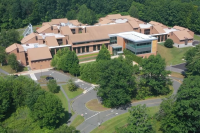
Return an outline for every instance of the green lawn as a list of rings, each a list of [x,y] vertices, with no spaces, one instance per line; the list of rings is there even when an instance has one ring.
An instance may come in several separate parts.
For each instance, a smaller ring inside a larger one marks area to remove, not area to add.
[[[79,88],[75,91],[72,92],[70,91],[69,90],[67,86],[68,85],[62,85],[63,88],[65,92],[70,99],[72,99],[83,93],[84,90],[80,88]]]
[[[10,65],[2,65],[4,66],[0,66],[1,69],[11,74],[16,73],[16,71],[11,68]],[[21,66],[18,71],[18,72],[27,71],[28,71],[28,68],[27,67],[23,67]]]
[[[97,56],[93,57],[91,57],[80,59],[79,60],[80,62],[92,60],[95,60]]]
[[[174,48],[176,47],[172,48],[167,48],[159,44],[158,45],[158,52],[161,56],[161,57],[165,59],[167,65],[172,65],[170,64],[174,65],[186,62],[182,60],[184,58],[184,54],[190,49],[193,47],[179,48]]]
[[[56,97],[57,95],[58,97],[61,101],[63,106],[64,109],[65,107],[65,111],[68,111],[68,102],[63,93],[61,92],[63,91],[59,91],[59,93],[55,93]],[[48,86],[41,86],[42,89],[46,91],[48,91],[50,90],[46,87]]]
[[[82,116],[78,115],[73,121],[70,126],[72,126],[76,127],[81,124],[84,120],[84,118]]]
[[[98,127],[91,132],[92,133],[112,133],[114,132],[116,127],[122,127],[126,125],[127,124],[127,120],[129,116],[129,115],[128,111],[127,113],[117,116],[103,123],[102,124],[100,127]],[[159,106],[154,106],[156,107],[148,107],[150,116],[151,116],[155,115],[156,111],[157,113],[159,109]],[[161,133],[158,130],[160,126],[159,123],[152,120],[153,127],[156,128],[156,133]]]
[[[81,58],[93,56],[97,56],[99,54],[97,53],[94,53],[92,54],[81,55],[77,57],[80,59]]]
[[[194,40],[199,40],[200,42],[200,36],[194,35]]]

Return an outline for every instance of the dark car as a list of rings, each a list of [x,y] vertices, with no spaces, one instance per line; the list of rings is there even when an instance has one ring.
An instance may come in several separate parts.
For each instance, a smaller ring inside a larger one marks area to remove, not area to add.
[[[48,77],[47,75],[46,80],[50,80],[55,79],[53,77],[49,76]]]
[[[18,77],[18,75],[13,75],[14,77]]]

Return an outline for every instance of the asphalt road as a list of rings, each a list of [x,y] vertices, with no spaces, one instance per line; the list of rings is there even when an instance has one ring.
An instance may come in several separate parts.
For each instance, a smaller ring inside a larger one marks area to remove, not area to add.
[[[180,64],[172,66],[174,68],[181,69],[182,70],[186,70],[186,66],[185,68],[186,63],[181,63],[183,64]]]
[[[179,73],[184,73],[184,72],[186,69],[185,64],[187,63],[184,63],[180,64],[172,66],[166,66],[166,70],[167,70]]]
[[[85,121],[76,128],[82,132],[80,133],[88,133],[90,132],[97,127],[99,123],[102,123],[116,116],[127,112],[129,107],[122,109],[115,109],[117,108],[112,109],[102,112],[98,112],[92,111],[88,109],[85,107],[85,103],[86,103],[91,100],[97,98],[96,93],[96,91],[92,90],[87,93],[83,95],[82,95],[76,99],[75,100],[72,106],[73,106],[73,111],[74,109],[76,113],[80,115],[83,115],[85,119]],[[131,107],[139,104],[145,104],[149,107],[154,106],[158,106],[162,101],[160,98],[159,99],[155,99],[145,100],[137,102],[132,103]],[[173,81],[173,84],[174,90],[173,94],[176,94],[180,85],[180,83],[176,81]]]

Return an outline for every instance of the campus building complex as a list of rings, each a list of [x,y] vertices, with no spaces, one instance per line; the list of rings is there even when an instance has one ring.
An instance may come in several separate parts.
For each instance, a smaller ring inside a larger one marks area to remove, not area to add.
[[[78,55],[98,52],[101,48],[102,44],[106,46],[112,55],[117,55],[123,52],[124,49],[127,49],[131,51],[135,54],[142,57],[147,57],[151,55],[156,55],[157,51],[157,42],[163,42],[168,38],[172,39],[177,47],[182,46],[190,45],[193,41],[194,32],[182,27],[176,26],[170,28],[160,23],[152,21],[148,23],[142,21],[138,19],[128,16],[122,16],[119,14],[112,15],[108,15],[105,17],[99,19],[99,22],[94,25],[86,25],[81,23],[77,20],[68,20],[67,18],[59,19],[53,19],[49,22],[44,22],[41,27],[36,30],[37,31],[26,36],[21,40],[21,44],[14,44],[6,49],[7,54],[12,53],[16,54],[17,58],[21,64],[25,66],[29,65],[32,70],[47,68],[51,67],[50,63],[52,58],[56,53],[60,49],[67,47],[71,50],[75,51]]]

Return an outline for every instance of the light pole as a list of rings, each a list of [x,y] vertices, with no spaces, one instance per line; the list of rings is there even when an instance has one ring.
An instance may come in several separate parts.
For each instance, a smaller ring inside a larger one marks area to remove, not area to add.
[[[41,70],[42,65],[40,65],[41,73],[41,77],[42,75],[42,68]]]

